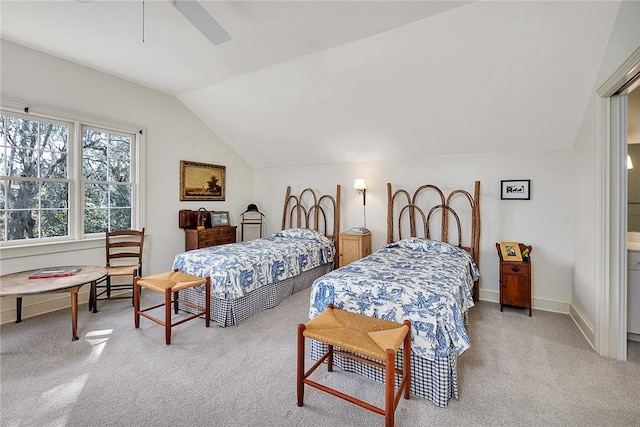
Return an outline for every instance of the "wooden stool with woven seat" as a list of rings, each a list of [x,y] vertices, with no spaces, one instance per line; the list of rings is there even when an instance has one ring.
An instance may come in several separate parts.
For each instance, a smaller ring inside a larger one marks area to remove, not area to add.
[[[410,363],[411,344],[410,321],[406,320],[402,324],[333,308],[333,304],[329,304],[328,308],[318,316],[305,324],[298,324],[297,383],[297,406],[303,406],[305,384],[314,387],[364,408],[385,416],[385,426],[393,427],[395,410],[403,393],[405,399],[410,399],[411,368]],[[307,379],[326,359],[329,373],[333,370],[333,353],[385,369],[385,409],[380,408],[334,389]],[[328,350],[309,370],[305,372],[305,337],[327,344]],[[404,341],[403,354],[402,379],[396,394],[395,390],[395,379],[396,375],[395,362],[397,350]]]
[[[136,277],[134,280],[134,308],[135,328],[139,328],[140,316],[143,316],[165,327],[165,336],[166,344],[169,345],[171,340],[171,328],[192,319],[205,315],[205,324],[208,328],[210,324],[210,278],[202,278],[184,273],[175,270],[170,272],[144,277]],[[205,284],[205,307],[198,306],[189,301],[179,299],[179,291],[203,284]],[[140,293],[141,287],[164,294],[165,298],[164,302],[144,309],[140,309]],[[196,313],[192,315],[172,323],[171,307],[173,303],[175,314],[178,314],[179,302],[196,310]],[[145,312],[162,306],[165,306],[165,317],[164,321]]]

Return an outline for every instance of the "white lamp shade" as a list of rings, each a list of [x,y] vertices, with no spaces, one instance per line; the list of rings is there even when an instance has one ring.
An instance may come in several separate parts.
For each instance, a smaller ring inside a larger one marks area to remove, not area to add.
[[[633,169],[633,165],[630,155],[627,155],[627,168],[629,169]]]
[[[364,179],[360,178],[356,179],[355,179],[353,188],[356,190],[366,190],[366,183]]]

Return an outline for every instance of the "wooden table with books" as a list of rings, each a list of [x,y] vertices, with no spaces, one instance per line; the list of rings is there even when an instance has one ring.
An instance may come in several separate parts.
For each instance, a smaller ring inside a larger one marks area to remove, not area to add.
[[[71,299],[72,341],[78,340],[77,331],[78,299],[78,291],[83,285],[96,282],[106,277],[107,271],[103,266],[81,266],[56,267],[19,272],[0,276],[0,297],[16,297],[16,323],[21,323],[22,307],[22,297],[32,295],[40,294],[70,292]]]

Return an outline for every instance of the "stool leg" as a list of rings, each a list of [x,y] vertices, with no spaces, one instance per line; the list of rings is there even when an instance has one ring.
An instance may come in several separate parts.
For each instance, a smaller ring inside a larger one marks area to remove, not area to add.
[[[140,318],[140,286],[138,283],[139,277],[135,277],[134,280],[134,293],[133,297],[134,303],[134,320],[135,328],[139,328]]]
[[[395,399],[394,393],[395,389],[395,353],[392,349],[387,349],[386,352],[385,375],[385,427],[394,427],[394,421],[395,407],[394,403]]]
[[[327,364],[327,368],[328,372],[332,372],[333,370],[333,361],[334,349],[332,345],[328,345],[327,348],[328,353]]]
[[[179,291],[177,291],[173,293],[174,301],[174,312],[177,316],[178,312],[178,307]]]
[[[298,324],[297,351],[297,406],[303,406],[304,392],[304,376],[305,346],[305,339],[303,333],[305,329],[305,324]]]
[[[169,288],[165,290],[165,335],[166,345],[170,345],[171,335],[171,302],[173,291]]]
[[[205,290],[205,307],[206,311],[205,316],[205,321],[206,327],[210,327],[211,309],[211,301],[210,297],[211,293],[210,281],[210,277],[206,277]]]
[[[405,319],[405,323],[409,328],[404,340],[403,359],[403,379],[407,378],[406,379],[404,394],[405,399],[410,399],[411,381],[411,322]]]

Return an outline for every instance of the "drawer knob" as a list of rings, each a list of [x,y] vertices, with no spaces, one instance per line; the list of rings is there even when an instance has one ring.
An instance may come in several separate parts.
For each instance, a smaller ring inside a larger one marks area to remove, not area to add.
[[[513,272],[517,272],[519,271],[519,267],[515,265],[511,267],[511,268]]]

